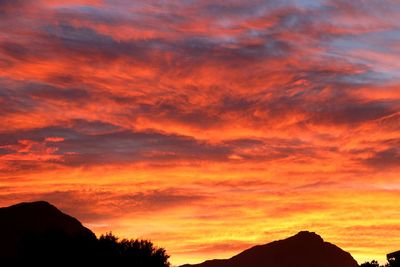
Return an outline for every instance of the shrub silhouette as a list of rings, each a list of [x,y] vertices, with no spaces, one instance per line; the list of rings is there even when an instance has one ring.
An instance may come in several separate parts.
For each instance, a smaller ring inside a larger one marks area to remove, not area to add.
[[[360,265],[360,267],[400,267],[400,261],[397,259],[389,259],[388,263],[387,263],[384,265],[379,265],[379,263],[375,260],[370,261],[372,262],[366,262]]]
[[[151,241],[138,239],[134,240],[123,239],[119,241],[119,239],[111,233],[104,234],[97,239],[91,240],[84,238],[74,238],[66,237],[64,234],[53,231],[39,237],[31,236],[27,237],[24,242],[24,246],[20,252],[12,258],[1,258],[0,263],[1,267],[3,262],[8,266],[100,266],[113,266],[117,267],[121,266],[142,267],[170,267],[165,249],[155,247]]]
[[[169,267],[170,265],[168,261],[169,256],[166,253],[165,249],[155,247],[152,242],[145,240],[139,240],[137,239],[133,240],[123,239],[119,242],[119,238],[110,233],[101,236],[98,240],[98,260],[102,263],[110,264],[110,266],[124,266],[147,267]]]
[[[372,262],[366,262],[360,265],[360,267],[380,267],[379,263],[375,260],[370,261]]]

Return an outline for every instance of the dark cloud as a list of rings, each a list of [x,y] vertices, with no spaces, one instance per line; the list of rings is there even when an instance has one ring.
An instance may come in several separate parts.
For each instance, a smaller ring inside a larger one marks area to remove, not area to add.
[[[20,94],[20,88],[17,83],[8,79],[0,79],[0,86],[2,90],[0,90],[0,104],[1,102],[0,108],[1,114],[5,115],[11,113],[22,113],[31,112],[38,104],[32,101],[30,97],[24,94]]]
[[[2,42],[4,43],[0,43],[0,50],[2,55],[6,55],[15,59],[20,60],[28,60],[31,56],[31,52],[28,48],[23,45],[13,42]]]
[[[31,140],[37,142],[46,143],[46,147],[52,147],[56,148],[55,155],[59,155],[64,157],[63,164],[80,165],[117,162],[118,163],[148,160],[217,160],[226,160],[232,148],[221,145],[211,145],[204,141],[200,141],[190,137],[154,132],[150,131],[144,132],[135,132],[127,130],[115,130],[119,128],[99,122],[90,122],[86,123],[82,120],[79,121],[73,121],[72,125],[81,127],[76,129],[59,127],[50,127],[25,131],[21,131],[14,133],[6,133],[0,134],[0,145],[4,146],[9,145],[18,145],[20,140]],[[62,140],[55,142],[45,142],[48,137],[62,138]]]
[[[0,147],[0,158],[1,156],[1,155],[5,155],[13,152],[11,151],[13,150],[8,149],[3,147],[4,148]]]
[[[350,90],[346,92],[346,89],[336,95],[336,91],[329,95],[321,88],[320,90],[311,88],[303,90],[295,94],[278,94],[264,100],[259,100],[255,105],[249,105],[249,109],[257,110],[267,113],[269,118],[282,118],[293,115],[300,114],[304,115],[303,123],[342,125],[354,126],[374,120],[379,119],[397,112],[398,101],[389,101],[383,100],[369,101],[361,100],[356,97],[349,95]],[[339,90],[334,83],[334,89]],[[330,86],[328,83],[324,86]]]
[[[227,154],[229,154],[229,149],[222,146],[208,144],[205,142],[196,140],[189,137],[174,135],[169,135],[153,132],[142,132],[121,131],[112,133],[100,135],[84,135],[80,134],[71,139],[67,139],[57,145],[59,149],[58,153],[78,153],[67,155],[66,160],[71,164],[103,163],[120,162],[127,162],[147,160],[200,160],[221,160],[226,159]]]
[[[398,112],[396,113],[395,113],[390,116],[383,118],[377,122],[378,125],[380,129],[386,130],[389,131],[400,131],[400,113]]]
[[[196,108],[194,104],[191,108],[187,108],[187,103],[191,101],[189,96],[177,96],[172,98],[165,98],[161,97],[154,102],[149,104],[137,102],[135,107],[130,109],[130,113],[126,116],[144,116],[158,120],[175,121],[183,124],[206,128],[214,126],[221,122],[221,118],[213,111],[211,106],[210,109],[200,106]]]
[[[29,0],[0,0],[0,15],[5,15],[19,11],[23,7],[27,5],[33,1]]]
[[[67,24],[63,24],[59,26],[48,26],[44,29],[48,34],[48,42],[53,44],[56,53],[60,53],[63,49],[67,53],[77,53],[78,57],[85,54],[91,57],[87,59],[95,59],[100,55],[103,57],[99,60],[114,59],[120,55],[124,50],[126,53],[126,47],[122,44],[114,40],[112,37],[98,33],[92,29],[82,27],[78,28]]]
[[[85,27],[78,27],[67,24],[56,25],[48,25],[43,29],[47,34],[47,41],[53,49],[49,52],[58,55],[63,54],[76,57],[87,62],[96,62],[103,63],[123,58],[127,61],[134,59],[143,62],[151,61],[156,59],[151,55],[155,51],[173,49],[173,45],[169,44],[168,42],[157,39],[144,40],[144,39],[128,41],[116,40],[112,36],[100,33],[91,28]]]
[[[243,159],[248,160],[269,161],[283,159],[291,157],[294,161],[295,158],[301,158],[304,160],[308,158],[316,158],[320,157],[316,154],[317,149],[311,145],[298,139],[294,138],[290,138],[286,139],[282,138],[267,138],[263,139],[239,139],[227,141],[225,143],[234,149],[235,155],[239,156]],[[319,147],[318,149],[320,150],[323,148]]]
[[[136,161],[163,162],[186,161],[190,162],[203,161],[230,161],[232,155],[238,156],[243,160],[253,160],[262,161],[298,157],[306,158],[317,157],[314,147],[297,139],[243,139],[231,140],[212,144],[205,141],[186,136],[150,131],[133,131],[124,129],[108,123],[97,121],[74,120],[69,122],[63,122],[64,126],[69,124],[71,128],[57,126],[0,134],[0,145],[3,149],[3,155],[18,153],[19,149],[32,149],[23,153],[33,153],[43,151],[48,147],[54,157],[49,157],[48,161],[54,163],[78,166],[83,165],[138,162]],[[20,140],[29,140],[23,142]]]
[[[70,128],[75,129],[81,133],[83,133],[89,135],[103,134],[110,133],[123,130],[120,127],[113,124],[97,120],[95,121],[89,121],[82,119],[74,119],[70,121],[65,122],[67,123],[65,124],[70,125]]]
[[[367,165],[378,170],[385,170],[395,168],[399,168],[400,166],[400,151],[397,147],[395,148],[391,148],[376,152],[370,157],[366,159],[362,162]]]
[[[231,145],[237,147],[252,147],[265,145],[263,141],[258,139],[253,139],[247,138],[245,139],[239,139],[227,141],[225,142],[226,144]]]
[[[6,145],[17,144],[19,140],[31,140],[39,142],[44,141],[46,137],[53,137],[55,136],[68,139],[69,138],[73,138],[79,134],[75,130],[59,127],[48,127],[44,128],[34,129],[29,130],[14,132],[6,132],[0,133],[0,145]]]
[[[41,106],[45,106],[49,101],[62,102],[71,105],[81,105],[89,102],[92,98],[91,94],[86,90],[79,88],[66,88],[43,83],[38,83],[27,81],[21,81],[6,79],[0,79],[0,86],[2,89],[0,92],[0,102],[8,103],[0,107],[1,114],[14,113],[23,113],[31,112]]]
[[[81,100],[88,101],[90,100],[90,94],[85,90],[76,88],[59,88],[52,86],[44,84],[32,84],[24,88],[26,94],[33,98],[38,98],[41,100],[47,99],[64,101],[65,102],[75,101],[76,102],[81,102]]]
[[[222,17],[220,16],[229,17],[231,16],[236,17],[257,15],[257,10],[264,9],[269,1],[264,1],[262,4],[259,0],[257,5],[256,5],[250,1],[246,3],[239,3],[239,2],[227,4],[222,2],[218,3],[208,3],[200,7],[199,10],[201,10],[202,16]]]
[[[356,125],[360,123],[366,122],[384,117],[396,112],[392,103],[383,101],[360,102],[355,99],[347,99],[346,102],[334,101],[315,105],[312,116],[311,120],[317,123],[345,124],[350,125]]]
[[[130,21],[124,17],[123,12],[119,12],[118,10],[113,10],[113,12],[110,12],[107,10],[93,6],[82,6],[78,8],[70,7],[66,5],[62,7],[55,10],[55,16],[60,19],[61,24],[67,24],[72,20],[84,22],[90,22],[102,25],[118,26],[119,25],[126,25]]]
[[[212,38],[200,36],[193,36],[189,35],[181,40],[171,40],[159,38],[131,40],[130,41],[116,40],[113,36],[102,34],[91,28],[83,27],[77,27],[67,24],[63,24],[58,26],[48,26],[43,29],[48,34],[48,38],[47,42],[55,49],[53,52],[71,54],[92,60],[104,61],[125,58],[125,60],[139,60],[144,62],[158,60],[159,67],[163,68],[162,58],[155,58],[154,53],[166,52],[173,53],[175,60],[179,62],[185,62],[198,58],[209,57],[209,60],[220,62],[232,63],[235,61],[248,61],[262,58],[264,59],[288,56],[292,49],[291,45],[283,40],[278,40],[267,35],[263,44],[248,44],[234,47],[228,46],[223,42],[217,41]]]

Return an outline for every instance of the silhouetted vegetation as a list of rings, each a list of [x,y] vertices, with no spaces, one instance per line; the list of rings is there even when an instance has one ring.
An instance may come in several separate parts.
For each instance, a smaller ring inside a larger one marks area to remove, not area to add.
[[[48,234],[37,237],[31,237],[25,240],[22,250],[12,258],[0,258],[0,261],[3,260],[8,263],[16,262],[19,266],[23,266],[29,263],[38,266],[53,266],[54,262],[58,266],[113,266],[117,267],[121,266],[142,267],[170,267],[165,249],[155,247],[151,241],[138,239],[134,240],[122,239],[120,240],[110,232],[97,239],[78,238],[71,238],[56,232],[49,232]]]
[[[370,262],[366,262],[360,265],[360,267],[380,267],[379,263],[377,261],[373,260]]]
[[[375,260],[370,261],[372,262],[366,262],[361,264],[360,267],[400,267],[400,260],[398,259],[390,259],[387,261],[389,262],[384,265],[379,265],[379,263]]]
[[[103,263],[110,264],[109,266],[124,266],[147,267],[165,267],[170,266],[168,259],[169,257],[166,253],[165,249],[161,248],[156,248],[149,240],[134,240],[122,239],[121,241],[111,233],[104,234],[98,240],[98,249],[99,255],[98,259]]]

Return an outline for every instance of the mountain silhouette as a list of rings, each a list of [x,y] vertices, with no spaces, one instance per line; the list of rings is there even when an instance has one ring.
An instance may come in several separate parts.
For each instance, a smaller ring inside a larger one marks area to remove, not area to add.
[[[0,209],[0,228],[2,232],[0,236],[0,266],[10,267],[19,266],[63,267],[82,266],[116,266],[155,267],[170,267],[169,256],[164,248],[154,246],[151,241],[135,239],[120,239],[112,234],[108,233],[97,238],[94,233],[84,226],[75,218],[63,213],[54,206],[43,201],[28,203],[23,203]]]
[[[52,263],[58,266],[79,261],[81,262],[88,261],[94,252],[97,240],[95,234],[85,227],[76,219],[63,213],[52,205],[41,200],[40,202],[22,203],[8,207],[0,208],[0,228],[2,232],[0,239],[0,258],[1,262],[17,263],[28,262],[33,262],[43,264],[48,264]]]
[[[189,264],[183,265],[180,267],[279,267],[357,267],[358,263],[354,259],[349,253],[330,243],[326,242],[318,235],[312,232],[302,231],[295,235],[286,239],[277,241],[263,245],[254,246],[229,259],[219,260],[209,260],[199,264]]]
[[[43,201],[28,203],[23,203],[0,209],[0,228],[2,232],[0,238],[0,266],[125,266],[148,267],[169,267],[168,256],[164,249],[155,247],[151,242],[143,240],[120,240],[111,234],[104,235],[97,239],[94,233],[84,226],[76,219],[62,212],[52,205]],[[212,260],[199,264],[180,266],[183,267],[319,267],[357,267],[358,265],[351,255],[338,247],[323,240],[320,236],[312,232],[302,231],[296,235],[283,240],[253,247],[229,259],[223,260]]]

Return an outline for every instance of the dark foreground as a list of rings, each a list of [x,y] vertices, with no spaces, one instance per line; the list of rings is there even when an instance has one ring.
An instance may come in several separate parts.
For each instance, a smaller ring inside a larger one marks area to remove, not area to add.
[[[3,233],[0,239],[0,266],[109,266],[156,267],[170,267],[165,249],[155,247],[150,241],[142,240],[120,240],[110,233],[97,238],[94,233],[80,223],[77,219],[65,214],[49,203],[41,201],[39,202],[23,203],[0,209],[0,227]],[[349,253],[330,243],[326,242],[318,235],[311,232],[303,231],[294,236],[267,244],[253,247],[229,259],[221,260],[211,260],[195,265],[184,265],[180,267],[358,267],[358,264]],[[400,253],[390,255],[387,267],[400,267]],[[377,262],[373,261],[359,265],[365,267],[380,267]]]
[[[97,239],[94,233],[82,225],[77,219],[65,214],[47,202],[34,202],[32,203],[23,203],[5,208],[0,208],[0,227],[3,233],[0,239],[0,266],[52,266],[56,267],[61,266],[126,266],[149,267],[169,267],[168,256],[163,248],[155,248],[150,241],[142,240],[119,240],[111,234],[106,234]]]

